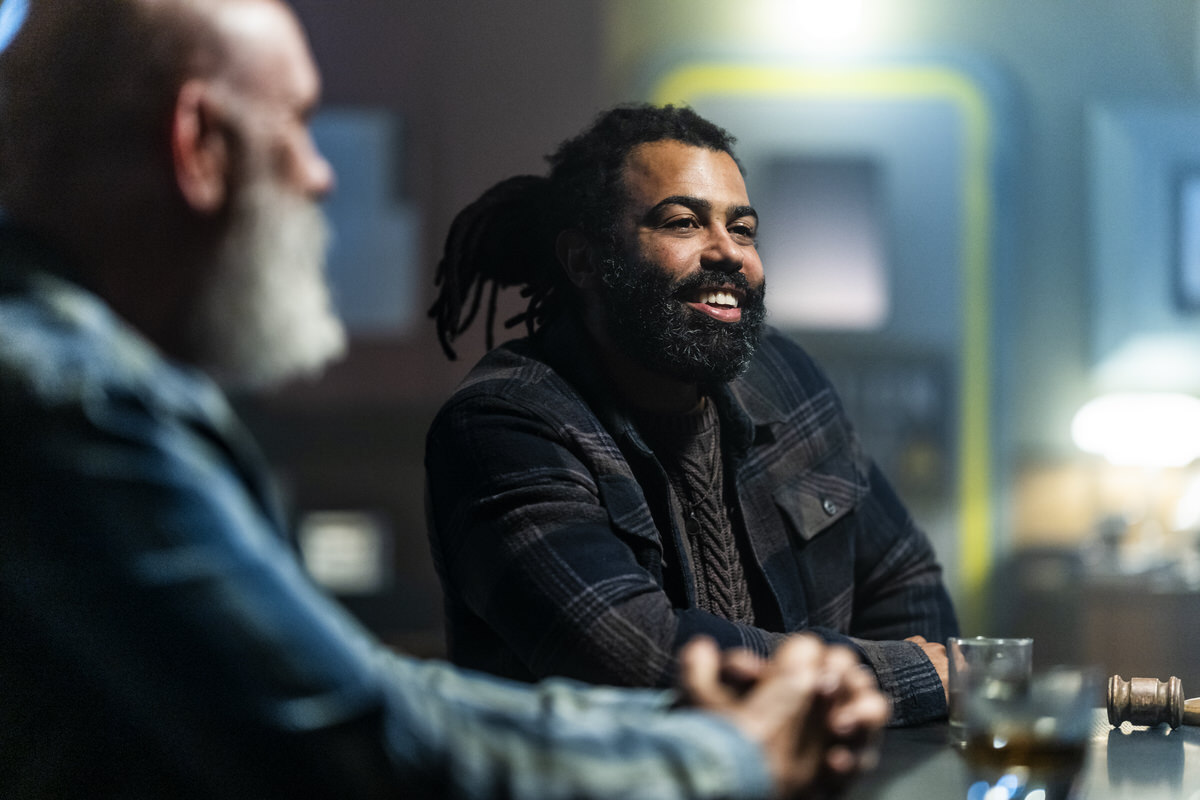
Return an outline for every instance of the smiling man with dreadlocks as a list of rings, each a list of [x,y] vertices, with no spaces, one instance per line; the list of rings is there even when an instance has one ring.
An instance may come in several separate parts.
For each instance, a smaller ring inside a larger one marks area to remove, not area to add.
[[[679,649],[695,635],[708,635],[722,647],[770,653],[793,632],[808,631],[855,648],[892,699],[895,724],[917,723],[946,714],[944,639],[956,632],[956,620],[932,549],[873,462],[863,454],[832,387],[801,348],[764,325],[764,272],[756,246],[758,225],[728,133],[685,108],[638,105],[613,108],[549,157],[550,174],[504,180],[462,211],[451,227],[438,275],[441,291],[432,311],[443,348],[453,358],[452,342],[485,310],[488,352],[440,412],[430,431],[426,452],[431,544],[445,590],[450,655],[460,664],[527,681],[555,674],[615,685],[670,685]],[[492,350],[498,292],[519,287],[529,306],[508,325],[526,325],[528,336]]]

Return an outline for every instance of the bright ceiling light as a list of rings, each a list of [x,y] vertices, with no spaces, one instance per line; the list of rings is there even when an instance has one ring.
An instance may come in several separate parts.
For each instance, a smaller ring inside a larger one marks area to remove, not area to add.
[[[1074,417],[1071,428],[1074,442],[1084,451],[1101,455],[1115,465],[1155,467],[1183,467],[1200,457],[1200,398],[1191,395],[1170,393],[1115,393],[1101,396],[1085,404]]]
[[[786,9],[784,16],[775,19],[785,19],[787,24],[774,28],[780,35],[789,38],[805,49],[826,52],[839,52],[854,48],[861,43],[865,25],[864,0],[782,0],[781,10]]]

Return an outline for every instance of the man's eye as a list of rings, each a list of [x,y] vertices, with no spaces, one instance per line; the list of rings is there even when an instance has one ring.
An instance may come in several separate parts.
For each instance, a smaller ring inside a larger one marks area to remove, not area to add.
[[[738,224],[730,227],[729,230],[731,235],[745,241],[752,243],[755,241],[757,234],[757,229],[749,225]]]
[[[669,220],[664,227],[673,228],[691,228],[696,227],[699,225],[693,217],[682,217]]]

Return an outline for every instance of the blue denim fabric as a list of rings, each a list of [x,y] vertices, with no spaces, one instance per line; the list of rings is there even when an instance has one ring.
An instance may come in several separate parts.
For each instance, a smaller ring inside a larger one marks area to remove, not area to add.
[[[259,456],[218,389],[200,374],[169,363],[95,297],[62,277],[66,265],[9,229],[0,231],[0,797],[242,798],[475,797],[762,797],[770,788],[760,752],[725,722],[696,712],[666,712],[671,693],[604,690],[561,682],[530,688],[387,652],[309,581],[295,557]]]

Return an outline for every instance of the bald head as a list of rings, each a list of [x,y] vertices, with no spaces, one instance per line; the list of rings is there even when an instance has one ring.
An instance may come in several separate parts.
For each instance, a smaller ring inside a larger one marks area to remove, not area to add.
[[[319,96],[319,78],[299,22],[281,0],[30,0],[30,15],[8,49],[0,55],[0,206],[15,223],[36,232],[68,256],[73,278],[89,288],[169,355],[234,381],[261,384],[316,369],[342,347],[343,333],[329,303],[323,275],[324,239],[318,199],[332,186],[332,171],[312,142],[307,122]]]
[[[0,204],[17,214],[41,216],[53,195],[81,191],[100,182],[96,173],[127,174],[136,157],[144,157],[153,142],[156,123],[164,118],[171,103],[171,88],[192,66],[209,60],[199,56],[210,39],[188,14],[161,15],[166,4],[123,0],[32,0],[27,21],[0,59],[0,162],[7,167],[0,172]],[[172,24],[162,26],[151,19],[167,15]]]
[[[261,47],[261,42],[267,38],[274,38],[282,28],[290,34],[286,37],[287,51],[282,57],[307,62],[306,38],[297,19],[285,5],[277,0],[190,0],[189,5],[206,8],[202,15],[210,21],[217,39],[226,45],[219,67],[224,77],[232,81],[241,89],[253,89],[262,85],[264,76],[278,76],[282,62],[281,54],[277,49]],[[310,69],[306,79],[315,83],[318,79],[315,69]],[[184,0],[153,0],[160,3],[178,3]],[[297,52],[297,48],[303,48],[304,52]]]
[[[298,25],[284,5],[276,0],[31,0],[28,18],[8,49],[0,55],[0,175],[0,205],[16,216],[38,222],[61,207],[64,196],[101,198],[108,208],[113,202],[162,207],[170,192],[168,131],[179,88],[190,78],[253,75],[253,37],[264,24]],[[74,209],[72,219],[88,218],[87,209]]]

